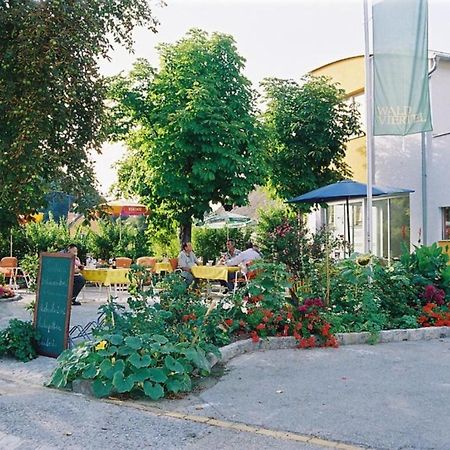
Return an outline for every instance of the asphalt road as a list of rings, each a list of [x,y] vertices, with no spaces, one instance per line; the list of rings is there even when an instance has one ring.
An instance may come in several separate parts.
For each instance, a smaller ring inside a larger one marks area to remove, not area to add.
[[[294,449],[340,448],[350,450],[361,448],[404,450],[450,450],[450,338],[400,343],[343,346],[337,349],[281,350],[250,353],[235,358],[228,363],[221,377],[207,382],[201,389],[182,399],[156,402],[107,402],[44,388],[43,384],[56,364],[53,359],[41,357],[27,364],[0,358],[0,449],[73,448],[144,449],[148,448],[227,449]],[[73,318],[81,321],[95,313],[96,304],[92,301],[74,311]],[[7,308],[0,303],[0,318],[4,320],[24,308],[17,303]]]

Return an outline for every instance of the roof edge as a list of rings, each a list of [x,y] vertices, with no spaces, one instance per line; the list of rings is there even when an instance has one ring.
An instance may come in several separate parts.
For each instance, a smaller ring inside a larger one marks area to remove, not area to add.
[[[321,66],[317,67],[307,73],[312,73],[316,71],[320,70],[328,66],[330,66],[342,61],[345,61],[360,58],[364,58],[364,54],[358,54],[360,55],[356,55],[347,57],[332,61]]]

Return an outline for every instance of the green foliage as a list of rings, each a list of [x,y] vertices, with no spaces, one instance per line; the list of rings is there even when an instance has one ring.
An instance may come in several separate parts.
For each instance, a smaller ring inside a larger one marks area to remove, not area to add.
[[[146,300],[151,293],[139,292],[137,296],[128,300],[129,308],[126,312],[122,306],[110,302],[101,308],[106,314],[106,320],[102,327],[95,330],[95,342],[82,344],[74,349],[65,351],[59,358],[59,364],[52,376],[50,384],[62,388],[77,378],[93,380],[94,394],[100,397],[122,393],[144,394],[154,401],[166,395],[190,390],[192,385],[191,377],[209,374],[210,366],[206,354],[212,351],[217,354],[217,349],[209,343],[203,328],[209,319],[210,312],[206,306],[200,303],[195,294],[186,292],[185,283],[176,274],[166,278],[165,283],[166,289],[161,296],[161,305],[150,306]],[[185,317],[190,311],[196,311],[199,318],[198,322],[194,312],[189,314],[189,321]]]
[[[431,284],[439,287],[445,290],[447,294],[450,294],[450,265],[448,265],[449,258],[435,242],[430,246],[415,247],[413,254],[405,250],[401,256],[401,260],[404,266],[413,274],[413,283],[422,287]]]
[[[204,351],[201,347],[192,346],[188,343],[171,343],[163,335],[140,335],[126,337],[119,333],[101,336],[93,343],[85,343],[72,350],[68,350],[62,353],[58,359],[59,365],[53,374],[50,384],[61,389],[77,378],[82,379],[93,380],[93,390],[95,395],[99,397],[125,393],[144,394],[154,401],[166,395],[189,391],[192,386],[191,376],[200,372],[205,374],[209,373],[210,367]]]
[[[339,262],[337,271],[331,279],[330,301],[332,314],[329,318],[335,331],[341,332],[346,331],[368,331],[376,335],[379,331],[385,328],[388,319],[385,312],[381,309],[380,305],[381,301],[377,291],[373,287],[372,281],[373,277],[372,264],[360,265],[355,257]]]
[[[215,261],[221,254],[227,251],[226,247],[227,233],[227,229],[210,229],[195,227],[193,231],[192,241],[194,250],[197,256],[202,256],[205,262],[209,260]],[[248,227],[238,229],[228,229],[228,237],[236,242],[236,248],[242,251],[245,249],[245,244],[251,240],[252,228]]]
[[[70,243],[74,243],[78,246],[80,258],[84,259],[87,250],[90,230],[80,227],[72,236],[69,230],[67,222],[63,220],[56,222],[52,219],[47,221],[37,222],[32,221],[20,227],[12,228],[13,240],[13,253],[21,260],[28,255],[33,256],[45,251],[59,251],[67,247]],[[9,239],[3,234],[3,239],[4,247],[9,246]]]
[[[304,280],[313,277],[318,264],[324,260],[326,254],[331,252],[331,249],[342,247],[342,242],[334,237],[324,228],[311,235],[308,231],[303,217],[286,208],[280,208],[261,212],[257,228],[257,244],[263,255],[271,260],[285,264],[296,279]],[[323,296],[321,292],[319,296]]]
[[[324,77],[314,77],[309,76],[302,78],[301,84],[291,80],[265,79],[262,84],[268,105],[263,117],[268,137],[267,147],[268,149],[267,162],[270,184],[281,198],[287,199],[339,180],[349,175],[350,171],[344,160],[347,142],[351,136],[359,132],[359,115],[355,104],[348,104],[345,100],[345,91]]]
[[[16,221],[18,215],[32,213],[44,205],[44,194],[56,188],[75,195],[78,208],[87,209],[99,200],[95,188],[93,167],[88,157],[91,150],[99,150],[102,140],[104,86],[98,70],[98,62],[101,57],[106,57],[111,46],[109,37],[131,49],[134,25],[147,25],[153,29],[155,24],[147,0],[87,0],[70,2],[57,0],[2,0],[0,4],[0,117],[0,178],[2,182],[0,193],[0,224],[7,227]]]
[[[26,322],[16,319],[12,319],[9,323],[8,327],[0,332],[0,357],[6,355],[11,356],[23,362],[31,360],[37,357],[36,348],[36,343],[38,336],[36,331],[31,322]]]
[[[103,259],[106,259],[113,256],[126,256],[135,259],[141,256],[147,256],[151,254],[151,250],[148,244],[145,232],[145,223],[133,223],[128,220],[124,221],[120,219],[115,220],[111,219],[98,220],[98,232],[90,234],[88,251],[94,255]]]
[[[255,93],[252,89],[250,81],[243,77],[244,59],[238,54],[233,37],[218,33],[208,34],[198,30],[191,30],[186,37],[173,44],[164,44],[159,46],[161,69],[157,72],[141,59],[127,78],[117,77],[111,81],[110,96],[116,106],[111,110],[112,122],[116,124],[111,135],[127,140],[129,154],[119,167],[119,189],[125,193],[138,195],[153,210],[182,224],[180,240],[191,240],[191,218],[202,219],[205,212],[210,211],[210,202],[220,202],[225,205],[244,205],[247,201],[247,196],[257,183],[261,183],[263,174],[261,157],[260,133],[255,111]]]
[[[33,291],[36,289],[39,267],[39,258],[37,254],[29,254],[20,259],[19,264],[21,268],[25,271],[29,278],[30,283],[28,288]]]
[[[419,295],[418,290],[413,281],[413,275],[401,262],[395,262],[391,265],[386,267],[376,262],[373,265],[373,283],[372,290],[374,290],[380,300],[380,307],[386,314],[388,318],[388,322],[385,328],[415,328],[418,326],[417,321],[418,312],[420,309]]]
[[[289,280],[290,276],[286,266],[282,263],[276,263],[258,260],[251,265],[249,270],[256,271],[257,275],[254,279],[250,280],[247,288],[249,297],[257,297],[261,298],[261,307],[269,309],[273,311],[278,311],[286,302],[286,290],[292,287],[292,284]]]

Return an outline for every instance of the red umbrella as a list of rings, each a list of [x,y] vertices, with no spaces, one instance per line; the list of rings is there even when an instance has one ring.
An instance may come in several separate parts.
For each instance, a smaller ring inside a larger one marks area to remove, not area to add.
[[[123,217],[138,216],[147,215],[149,212],[148,208],[144,205],[128,200],[115,200],[107,203],[108,211],[109,214],[115,217]]]

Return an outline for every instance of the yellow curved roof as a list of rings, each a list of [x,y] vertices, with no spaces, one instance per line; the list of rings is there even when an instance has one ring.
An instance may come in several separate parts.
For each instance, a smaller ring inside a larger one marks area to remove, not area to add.
[[[310,73],[315,76],[326,76],[331,78],[334,82],[338,82],[349,96],[364,92],[365,78],[364,55],[357,55],[332,62],[312,70]]]

